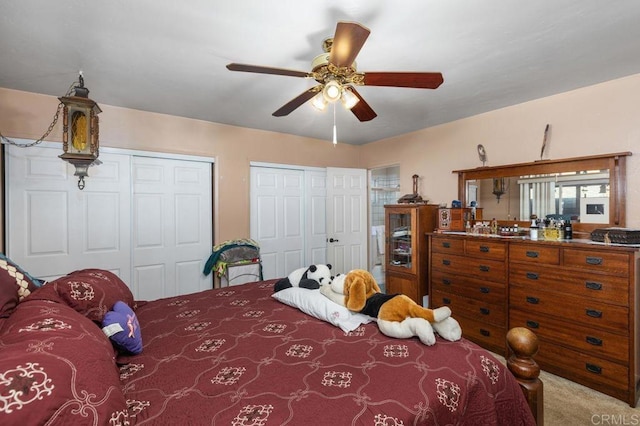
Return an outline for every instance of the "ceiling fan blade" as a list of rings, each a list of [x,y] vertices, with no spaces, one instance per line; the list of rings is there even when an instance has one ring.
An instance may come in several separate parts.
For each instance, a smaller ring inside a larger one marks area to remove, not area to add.
[[[371,86],[379,86],[400,87],[415,88],[434,89],[440,86],[444,81],[441,73],[435,72],[366,72],[364,75],[364,85]]]
[[[359,101],[351,110],[351,111],[361,122],[373,120],[377,115],[360,94],[356,90],[354,87],[350,87],[346,90],[349,90],[358,97]]]
[[[226,66],[228,70],[235,71],[249,72],[256,73],[278,75],[297,77],[304,77],[302,78],[312,77],[311,73],[299,71],[279,68],[269,67],[235,63],[231,63]]]
[[[322,86],[318,85],[304,92],[284,105],[271,115],[278,117],[285,116],[289,114],[303,104],[315,96],[320,90]]]
[[[329,61],[332,64],[338,67],[348,67],[352,65],[356,57],[370,34],[370,30],[357,23],[349,22],[338,22],[332,44]]]

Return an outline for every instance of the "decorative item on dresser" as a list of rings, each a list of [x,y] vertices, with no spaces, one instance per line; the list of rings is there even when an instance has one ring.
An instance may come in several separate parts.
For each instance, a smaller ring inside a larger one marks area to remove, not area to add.
[[[516,238],[486,237],[472,234],[429,234],[430,249],[429,278],[430,308],[449,305],[463,330],[463,336],[497,353],[506,353],[505,334],[510,327],[527,327],[540,338],[540,349],[536,359],[543,369],[624,401],[634,408],[637,404],[640,367],[639,341],[637,335],[640,329],[638,287],[640,279],[640,246],[608,245],[587,240],[553,241],[534,241],[520,237]]]
[[[449,231],[464,231],[467,224],[472,225],[477,221],[482,221],[482,208],[438,208],[438,221],[437,228],[442,231],[444,230]]]
[[[423,298],[427,293],[427,241],[424,234],[434,231],[436,224],[438,206],[430,204],[396,204],[394,205],[385,205],[385,219],[386,241],[385,256],[386,266],[385,285],[387,294],[401,293],[410,297],[418,304],[423,305]]]

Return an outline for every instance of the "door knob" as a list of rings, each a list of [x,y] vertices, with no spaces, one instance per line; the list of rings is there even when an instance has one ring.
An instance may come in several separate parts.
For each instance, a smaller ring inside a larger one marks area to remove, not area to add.
[[[330,237],[329,242],[339,242],[339,240],[337,239],[331,238]]]

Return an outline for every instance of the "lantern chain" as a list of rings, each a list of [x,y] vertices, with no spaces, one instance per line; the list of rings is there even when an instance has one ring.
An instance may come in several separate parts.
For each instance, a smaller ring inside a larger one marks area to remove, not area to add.
[[[23,144],[18,143],[12,139],[5,137],[0,131],[0,143],[12,145],[22,148],[26,148],[34,146],[39,144],[45,140],[52,131],[57,123],[60,113],[64,105],[61,101],[57,107],[57,109],[52,121],[47,130],[38,140],[29,143]],[[79,82],[73,82],[65,95],[65,97],[69,96],[73,91],[76,84],[79,84]]]

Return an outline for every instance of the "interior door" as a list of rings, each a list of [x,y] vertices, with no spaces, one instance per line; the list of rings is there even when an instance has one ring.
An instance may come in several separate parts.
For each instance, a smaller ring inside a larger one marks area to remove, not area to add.
[[[304,195],[305,205],[305,265],[318,264],[327,264],[327,238],[326,215],[327,175],[326,170],[305,170],[305,191]]]
[[[264,279],[280,278],[288,275],[292,271],[305,265],[305,259],[304,220],[303,216],[304,206],[304,174],[303,170],[252,166],[250,174],[250,236],[260,244],[260,251],[263,267],[263,275]]]
[[[130,287],[136,299],[153,299],[198,291],[212,287],[212,278],[203,276],[202,270],[212,248],[211,162],[134,156],[125,152],[117,153],[101,152],[99,166],[90,167],[84,190],[78,189],[72,166],[58,158],[60,144],[46,143],[26,149],[9,146],[6,152],[6,246],[9,257],[37,277],[50,280],[78,269],[97,268],[113,271]]]
[[[368,238],[367,209],[367,173],[366,169],[340,168],[327,168],[327,235],[328,239],[327,250],[327,260],[333,267],[334,273],[346,273],[354,269],[367,269],[367,242]]]
[[[211,163],[135,156],[132,161],[133,207],[133,229],[132,236],[133,264],[132,291],[137,299],[151,299],[195,292],[212,288],[212,275],[204,276],[202,270],[212,248],[211,193]]]
[[[130,198],[129,155],[104,153],[100,154],[101,166],[89,167],[89,173],[84,190],[79,190],[72,166],[58,158],[60,145],[44,143],[27,149],[8,146],[5,152],[6,173],[5,177],[6,211],[6,250],[9,257],[31,274],[45,280],[52,280],[75,270],[92,267],[109,270],[117,275],[126,283],[130,282],[131,268],[129,236],[130,222]]]

